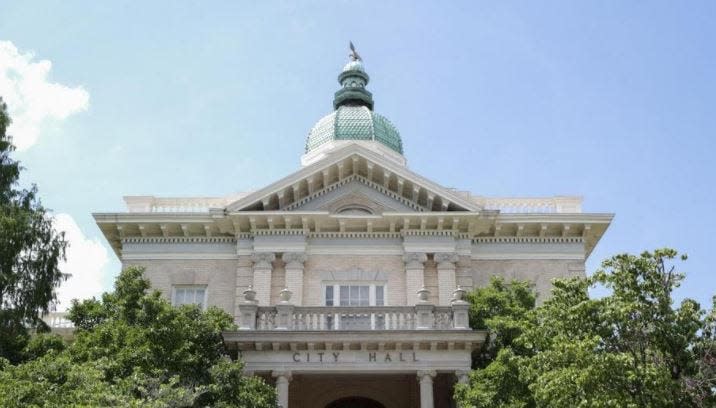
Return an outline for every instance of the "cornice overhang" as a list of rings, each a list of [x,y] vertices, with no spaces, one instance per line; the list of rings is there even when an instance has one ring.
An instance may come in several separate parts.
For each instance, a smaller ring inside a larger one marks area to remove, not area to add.
[[[385,213],[378,215],[358,215],[334,214],[324,211],[238,211],[227,214],[215,211],[203,213],[97,213],[93,215],[100,229],[120,258],[123,239],[134,237],[165,239],[169,242],[174,237],[220,237],[249,238],[261,235],[303,235],[307,237],[362,238],[400,237],[420,235],[425,236],[452,236],[458,239],[471,239],[477,242],[486,238],[502,238],[493,242],[557,242],[553,238],[577,238],[584,243],[586,259],[613,220],[613,214],[587,213],[503,214],[495,210],[471,211]],[[511,237],[519,240],[506,240]]]
[[[257,210],[280,210],[320,190],[325,189],[351,175],[358,175],[424,207],[428,211],[478,211],[481,207],[474,202],[413,172],[402,166],[356,143],[351,143],[329,154],[324,158],[299,170],[288,176],[240,199],[225,208],[228,213]]]

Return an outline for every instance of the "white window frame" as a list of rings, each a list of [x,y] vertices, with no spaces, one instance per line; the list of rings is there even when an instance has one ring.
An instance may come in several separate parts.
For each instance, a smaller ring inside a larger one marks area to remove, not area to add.
[[[376,286],[383,286],[383,306],[388,306],[388,289],[387,282],[381,281],[328,281],[322,283],[322,301],[324,306],[328,306],[326,300],[326,289],[329,285],[333,287],[333,307],[340,306],[340,286],[369,286],[369,305],[363,307],[376,306]],[[360,307],[362,306],[344,306],[347,307]]]
[[[206,310],[207,306],[208,296],[208,289],[207,285],[188,285],[180,284],[178,285],[173,285],[172,288],[171,302],[173,307],[179,307],[185,304],[197,304],[195,303],[187,303],[177,304],[177,289],[191,289],[196,290],[200,289],[204,291],[204,294],[201,307],[202,310]]]

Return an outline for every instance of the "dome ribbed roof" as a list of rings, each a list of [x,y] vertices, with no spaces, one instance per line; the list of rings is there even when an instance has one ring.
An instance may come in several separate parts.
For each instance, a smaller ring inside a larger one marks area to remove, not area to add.
[[[403,154],[402,141],[398,131],[388,119],[372,111],[365,106],[339,106],[337,110],[319,120],[309,133],[306,144],[306,153],[329,141],[336,140],[373,140],[379,142],[397,152]]]
[[[389,120],[373,111],[374,104],[371,93],[365,89],[369,81],[369,77],[364,68],[363,62],[353,48],[351,43],[351,61],[345,65],[338,78],[341,88],[335,93],[333,103],[335,111],[319,120],[310,131],[306,143],[306,154],[331,140],[356,140],[377,141],[402,155],[403,153],[402,141],[398,131]]]

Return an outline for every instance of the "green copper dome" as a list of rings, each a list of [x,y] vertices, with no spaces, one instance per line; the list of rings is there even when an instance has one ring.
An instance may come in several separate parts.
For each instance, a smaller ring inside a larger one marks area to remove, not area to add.
[[[398,131],[388,119],[372,111],[367,106],[339,106],[335,111],[319,120],[310,131],[306,144],[306,153],[329,141],[336,140],[375,140],[401,154],[403,153],[402,142]]]
[[[398,131],[392,123],[385,117],[374,112],[372,94],[365,89],[370,78],[365,71],[362,61],[352,47],[351,60],[343,69],[338,78],[341,88],[334,95],[334,111],[317,122],[310,131],[306,143],[306,153],[310,152],[325,143],[336,140],[356,140],[377,141],[402,155],[403,151],[402,142]]]

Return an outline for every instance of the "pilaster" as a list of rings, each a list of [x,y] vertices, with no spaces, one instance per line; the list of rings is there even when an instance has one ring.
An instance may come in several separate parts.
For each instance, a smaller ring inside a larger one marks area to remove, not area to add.
[[[450,305],[453,292],[456,287],[456,263],[458,260],[458,255],[453,252],[442,252],[434,254],[434,259],[437,264],[438,280],[438,304],[441,306],[445,306]]]
[[[271,282],[273,268],[272,263],[275,259],[275,254],[271,252],[267,252],[263,253],[256,253],[252,254],[253,266],[253,288],[256,292],[256,299],[259,305],[266,306],[270,304]]]
[[[285,269],[286,273],[285,278],[285,287],[293,293],[293,304],[297,306],[301,306],[303,297],[304,273],[304,264],[307,258],[305,253],[301,252],[287,252],[283,254],[282,258],[285,263]]]
[[[424,265],[427,259],[426,253],[415,252],[405,253],[403,259],[405,263],[406,277],[405,281],[407,286],[405,287],[407,300],[406,304],[409,305],[413,302],[414,296],[424,285]]]

